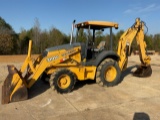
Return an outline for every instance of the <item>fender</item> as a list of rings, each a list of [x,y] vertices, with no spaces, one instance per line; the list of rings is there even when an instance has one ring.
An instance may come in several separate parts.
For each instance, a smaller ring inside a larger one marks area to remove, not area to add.
[[[111,58],[117,61],[120,59],[118,55],[116,55],[118,54],[113,51],[102,51],[97,57],[96,61],[94,63],[95,66],[98,66],[103,60],[107,58]]]

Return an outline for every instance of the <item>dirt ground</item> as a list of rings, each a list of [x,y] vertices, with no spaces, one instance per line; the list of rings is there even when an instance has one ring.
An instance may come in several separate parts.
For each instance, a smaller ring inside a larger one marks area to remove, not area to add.
[[[26,57],[26,55],[3,55],[5,56],[0,56],[0,63],[19,63],[24,62],[24,61]],[[32,58],[34,59],[39,55],[32,55]]]
[[[160,55],[155,55],[150,57],[152,58],[151,64],[153,72],[151,77],[145,78],[140,78],[132,76],[132,72],[136,69],[136,65],[140,64],[138,56],[133,56],[129,57],[129,61],[128,68],[122,74],[122,82],[118,85],[114,87],[102,87],[98,85],[93,81],[89,81],[77,82],[74,89],[71,93],[65,94],[59,94],[52,90],[50,88],[48,84],[44,84],[40,79],[29,91],[29,99],[25,101],[17,102],[4,105],[0,105],[0,120],[46,120],[160,120],[160,59]],[[19,69],[26,56],[0,56],[0,89],[8,73],[7,68],[7,64],[14,64]]]

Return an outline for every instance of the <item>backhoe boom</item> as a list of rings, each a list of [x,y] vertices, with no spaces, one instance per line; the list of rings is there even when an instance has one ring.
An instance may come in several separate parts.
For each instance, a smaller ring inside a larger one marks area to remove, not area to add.
[[[143,77],[150,76],[152,72],[150,65],[151,58],[146,54],[146,44],[144,40],[144,27],[145,23],[138,18],[137,17],[136,21],[133,26],[123,33],[119,41],[118,46],[117,54],[120,56],[120,60],[118,62],[120,69],[123,70],[127,67],[128,59],[128,57],[131,53],[131,46],[134,39],[136,36],[136,40],[139,50],[139,55],[141,63],[141,65],[137,70],[134,75],[141,77]]]

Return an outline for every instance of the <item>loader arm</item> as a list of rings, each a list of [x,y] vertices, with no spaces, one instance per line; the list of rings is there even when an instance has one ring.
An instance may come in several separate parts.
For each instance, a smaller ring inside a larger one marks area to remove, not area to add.
[[[2,86],[2,104],[6,104],[10,102],[13,102],[20,101],[28,99],[28,89],[32,87],[34,83],[35,83],[45,70],[46,68],[50,68],[52,72],[54,71],[55,67],[60,66],[67,67],[69,64],[62,64],[65,62],[69,60],[69,59],[73,61],[70,64],[70,65],[75,66],[79,63],[80,63],[80,48],[79,44],[76,44],[74,47],[69,45],[68,49],[61,49],[65,46],[62,46],[57,49],[53,48],[54,50],[47,53],[47,55],[42,55],[41,53],[33,63],[33,61],[31,57],[31,52],[32,42],[30,39],[29,43],[28,54],[23,64],[19,70],[13,65],[8,65],[8,69],[9,73]],[[74,60],[75,61],[74,64],[72,64]]]
[[[117,53],[120,57],[119,61],[118,62],[120,69],[123,70],[127,67],[128,59],[128,57],[131,53],[131,46],[134,39],[136,36],[136,40],[139,50],[139,55],[141,63],[141,69],[142,67],[145,68],[150,68],[150,63],[151,59],[146,53],[146,44],[144,40],[144,27],[145,23],[138,18],[137,18],[135,22],[132,27],[131,27],[126,31],[124,32],[120,38],[118,45],[118,48]]]

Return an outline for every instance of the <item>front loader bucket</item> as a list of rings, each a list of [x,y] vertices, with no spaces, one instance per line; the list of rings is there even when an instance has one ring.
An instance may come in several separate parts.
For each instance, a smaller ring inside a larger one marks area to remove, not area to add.
[[[28,98],[28,92],[23,80],[20,74],[16,68],[12,65],[8,65],[8,68],[9,74],[5,80],[2,87],[2,104],[6,104],[10,102],[15,102],[25,100]]]
[[[151,76],[152,72],[151,66],[150,65],[148,66],[139,66],[135,72],[133,74],[134,76],[141,77],[147,77]]]

